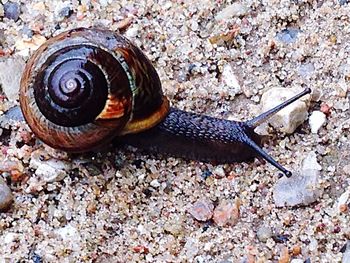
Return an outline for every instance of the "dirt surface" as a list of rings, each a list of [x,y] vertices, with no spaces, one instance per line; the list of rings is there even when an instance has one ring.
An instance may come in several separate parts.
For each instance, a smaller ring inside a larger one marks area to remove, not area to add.
[[[117,1],[102,0],[62,1],[14,1],[15,6],[10,8],[5,0],[0,5],[0,62],[27,60],[34,50],[48,38],[66,30],[78,27],[99,27],[117,31],[128,37],[146,53],[158,71],[165,93],[175,107],[216,117],[238,120],[246,120],[259,114],[261,95],[272,87],[294,88],[311,87],[313,91],[309,114],[318,109],[327,115],[326,124],[316,133],[311,133],[307,120],[293,134],[287,135],[271,129],[265,150],[291,171],[298,170],[302,162],[310,152],[315,152],[321,168],[319,183],[320,196],[313,204],[276,208],[273,197],[273,190],[278,180],[278,171],[269,164],[264,165],[259,162],[217,165],[148,154],[134,148],[112,145],[98,152],[79,155],[71,155],[51,149],[36,139],[26,124],[13,117],[0,121],[0,170],[13,195],[13,202],[9,209],[0,213],[0,262],[291,262],[341,262],[350,236],[349,211],[350,200],[346,195],[350,181],[350,114],[349,110],[350,76],[350,5],[345,1],[245,1],[241,2],[221,1]],[[3,118],[12,106],[18,105],[17,97],[19,85],[1,87],[0,110]],[[204,218],[196,215],[203,210],[195,206],[199,201],[206,208]],[[8,76],[14,71],[3,71],[0,74]],[[222,74],[225,67],[230,67],[228,74]],[[225,211],[235,211],[226,216]]]

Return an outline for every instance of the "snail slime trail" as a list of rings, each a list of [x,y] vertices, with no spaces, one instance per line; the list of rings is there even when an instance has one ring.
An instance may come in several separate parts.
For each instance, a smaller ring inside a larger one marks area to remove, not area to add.
[[[131,145],[154,152],[168,154],[178,157],[203,161],[213,161],[217,163],[232,163],[252,160],[256,157],[264,159],[288,176],[292,173],[278,163],[262,149],[261,138],[253,129],[283,108],[312,91],[307,89],[276,107],[246,122],[231,121],[183,111],[169,106],[169,101],[163,94],[160,79],[155,69],[141,50],[124,37],[112,31],[96,29],[77,28],[60,34],[50,39],[37,50],[28,61],[21,80],[20,103],[23,114],[29,126],[38,138],[52,147],[70,152],[83,152],[96,149],[110,142],[113,138]]]

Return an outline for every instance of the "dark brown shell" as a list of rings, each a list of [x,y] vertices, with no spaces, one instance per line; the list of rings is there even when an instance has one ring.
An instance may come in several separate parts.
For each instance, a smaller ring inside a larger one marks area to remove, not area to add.
[[[106,30],[80,28],[62,33],[50,39],[35,52],[28,62],[21,80],[20,99],[21,108],[27,122],[37,137],[52,147],[73,152],[80,152],[93,149],[117,136],[122,134],[135,133],[148,129],[156,125],[167,115],[169,108],[169,102],[163,95],[159,78],[153,66],[143,53],[129,41],[116,33]]]

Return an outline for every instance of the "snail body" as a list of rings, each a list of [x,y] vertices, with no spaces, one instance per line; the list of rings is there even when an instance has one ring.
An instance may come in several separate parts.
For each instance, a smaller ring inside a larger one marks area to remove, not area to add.
[[[37,137],[52,147],[71,152],[82,152],[91,150],[109,142],[115,138],[137,147],[185,158],[224,163],[247,161],[257,157],[263,158],[289,176],[292,174],[278,163],[261,148],[261,137],[253,131],[256,126],[290,103],[311,92],[308,89],[271,110],[247,122],[236,122],[183,111],[169,106],[169,101],[163,94],[160,81],[156,71],[142,51],[121,35],[107,30],[78,28],[60,34],[50,39],[35,52],[28,62],[21,80],[20,103],[23,114],[28,124]]]

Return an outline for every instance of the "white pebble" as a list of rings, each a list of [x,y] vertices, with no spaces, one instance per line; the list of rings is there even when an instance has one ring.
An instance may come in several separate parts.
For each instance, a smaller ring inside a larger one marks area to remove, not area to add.
[[[230,64],[226,64],[223,68],[222,77],[222,81],[223,81],[225,85],[229,87],[229,92],[230,96],[234,96],[239,93],[241,92],[241,87],[237,78],[235,74],[231,65]]]
[[[78,232],[76,228],[70,225],[67,225],[63,227],[56,230],[56,233],[61,236],[62,239],[66,241],[67,239],[67,241],[72,239],[72,237],[76,237],[78,236]]]
[[[21,58],[17,57],[13,58],[8,58],[4,60],[0,60],[0,86],[2,87],[3,91],[8,99],[11,100],[17,100],[18,98],[20,83],[20,79],[22,74],[24,70],[25,63]]]
[[[311,130],[312,133],[317,134],[320,128],[325,124],[326,120],[326,116],[323,112],[319,111],[313,111],[310,117],[309,118],[309,123]]]
[[[70,170],[71,165],[70,163],[58,160],[52,159],[45,161],[43,161],[38,158],[33,157],[30,162],[30,167],[36,169],[35,174],[38,176],[39,180],[48,183],[56,182],[61,180],[67,175],[67,171]]]
[[[320,171],[322,170],[322,166],[317,162],[317,156],[315,152],[314,151],[310,151],[303,161],[302,168],[302,170],[316,170]]]
[[[13,242],[17,239],[18,239],[18,234],[16,233],[11,232],[7,233],[7,234],[3,236],[3,241],[5,244],[9,244]]]
[[[337,211],[340,212],[341,210],[341,206],[346,205],[348,203],[350,195],[350,189],[349,189],[342,194],[341,195],[338,199],[338,201],[336,205],[337,207]]]
[[[157,188],[161,185],[160,184],[157,179],[153,180],[152,180],[150,184],[152,187]]]
[[[301,124],[307,119],[308,113],[308,103],[310,99],[310,95],[307,95],[294,102],[278,112],[270,119],[268,121],[274,128],[282,132],[289,134],[293,133],[297,127]],[[262,107],[262,112],[265,112],[282,103],[283,102],[299,93],[300,93],[301,89],[272,88],[263,94],[261,99]]]
[[[213,172],[214,175],[219,178],[224,178],[225,176],[226,175],[224,170],[222,166],[219,166],[215,168]]]
[[[343,167],[343,171],[346,175],[350,175],[350,164],[348,164]]]
[[[139,27],[137,26],[132,26],[134,27],[130,27],[126,32],[127,33],[125,33],[128,38],[134,38],[138,35],[139,31]]]
[[[105,0],[100,0],[99,2],[102,7],[107,7],[109,1]]]
[[[248,7],[242,3],[236,2],[226,7],[216,15],[215,19],[218,21],[223,20],[230,19],[228,18],[234,17],[243,16],[247,14],[249,10],[249,7]]]

